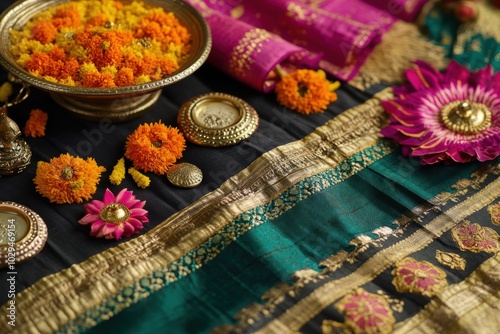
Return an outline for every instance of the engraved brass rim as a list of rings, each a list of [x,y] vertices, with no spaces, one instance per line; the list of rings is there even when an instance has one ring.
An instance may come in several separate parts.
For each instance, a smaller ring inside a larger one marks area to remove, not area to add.
[[[492,115],[490,110],[486,105],[477,102],[463,101],[458,100],[449,103],[442,107],[441,112],[441,119],[444,125],[451,131],[464,135],[474,135],[483,132],[491,126],[491,119]]]
[[[20,239],[15,242],[15,262],[17,263],[22,262],[37,255],[43,248],[48,238],[48,231],[45,223],[39,215],[27,207],[14,202],[7,201],[5,202],[0,202],[0,212],[5,212],[18,215],[26,221],[27,227],[27,231]],[[0,247],[0,267],[3,267],[7,265],[9,244],[2,244]]]
[[[177,119],[178,126],[184,134],[187,140],[195,144],[204,146],[219,147],[234,145],[250,137],[257,129],[259,122],[259,118],[255,109],[245,101],[237,97],[223,93],[216,92],[200,95],[192,98],[187,101],[181,106]]]

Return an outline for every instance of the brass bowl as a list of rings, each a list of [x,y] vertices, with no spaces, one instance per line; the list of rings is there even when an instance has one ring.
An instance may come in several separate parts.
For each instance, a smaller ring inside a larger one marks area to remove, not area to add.
[[[32,75],[17,64],[10,50],[10,29],[22,29],[32,16],[51,7],[76,0],[26,0],[15,2],[0,15],[0,64],[15,77],[26,84],[48,92],[55,102],[81,118],[97,121],[103,119],[108,119],[112,121],[125,121],[137,117],[151,108],[158,99],[163,88],[187,77],[197,70],[207,59],[211,49],[212,41],[210,30],[206,21],[196,9],[183,0],[143,0],[144,3],[163,8],[166,12],[172,12],[186,27],[190,31],[192,38],[192,47],[191,51],[178,70],[171,75],[163,79],[138,85],[112,88],[97,88],[77,87],[50,82]],[[126,3],[131,1],[121,0]]]

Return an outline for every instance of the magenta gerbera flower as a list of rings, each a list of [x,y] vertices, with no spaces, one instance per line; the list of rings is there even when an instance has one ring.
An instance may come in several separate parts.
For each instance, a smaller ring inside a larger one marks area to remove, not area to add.
[[[489,66],[476,72],[471,72],[456,62],[451,62],[444,74],[424,62],[416,62],[415,68],[405,71],[409,84],[394,88],[395,98],[382,102],[382,105],[391,116],[389,125],[381,130],[381,134],[402,144],[402,155],[419,158],[422,164],[465,162],[476,160],[483,161],[491,160],[500,155],[500,72],[495,75]]]
[[[143,228],[143,224],[149,222],[147,215],[148,213],[144,208],[146,201],[141,201],[137,200],[133,192],[126,189],[121,190],[116,196],[107,188],[102,201],[94,200],[84,205],[85,210],[87,214],[78,222],[82,224],[91,224],[91,230],[90,235],[98,238],[102,237],[108,239],[121,239],[121,237],[129,237]]]

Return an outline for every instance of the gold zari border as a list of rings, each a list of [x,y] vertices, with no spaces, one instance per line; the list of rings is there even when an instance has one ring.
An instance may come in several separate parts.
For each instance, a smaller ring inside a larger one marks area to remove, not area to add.
[[[147,233],[96,255],[83,262],[55,274],[43,278],[16,296],[16,332],[21,333],[52,333],[122,290],[142,278],[177,260],[207,240],[242,213],[265,203],[278,196],[289,187],[306,178],[333,168],[354,154],[374,145],[380,140],[379,131],[386,124],[388,117],[379,102],[392,97],[392,89],[386,89],[362,104],[344,112],[302,139],[269,151],[256,160],[247,168],[229,179],[218,189],[206,195],[188,207],[174,214]],[[5,304],[0,314],[3,319],[6,315]],[[5,322],[0,322],[0,333],[4,330]]]

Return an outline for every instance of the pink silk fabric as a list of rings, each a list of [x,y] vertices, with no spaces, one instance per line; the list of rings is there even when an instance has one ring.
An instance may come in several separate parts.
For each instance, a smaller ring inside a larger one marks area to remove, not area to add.
[[[341,80],[348,81],[354,77],[365,60],[384,35],[397,20],[413,21],[427,0],[239,0],[186,0],[204,16],[211,29],[213,45],[208,61],[226,73],[260,91],[268,92],[273,89],[276,79],[272,74],[278,64],[285,68],[321,68]]]

